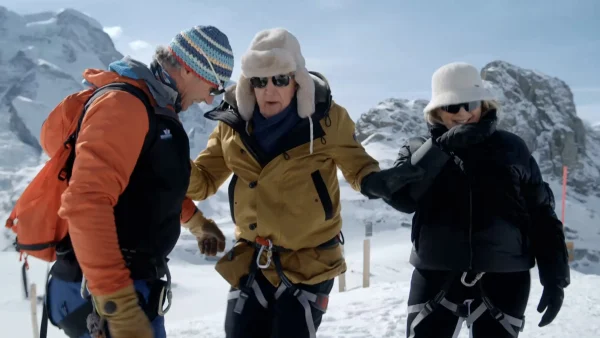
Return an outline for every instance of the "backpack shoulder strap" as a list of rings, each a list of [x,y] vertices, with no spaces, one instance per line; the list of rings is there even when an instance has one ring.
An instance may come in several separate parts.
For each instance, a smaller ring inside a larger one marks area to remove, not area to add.
[[[96,99],[108,92],[116,90],[127,92],[138,98],[145,105],[148,116],[149,129],[144,142],[140,156],[148,150],[152,144],[155,133],[155,119],[154,108],[145,92],[138,87],[128,83],[117,83],[111,83],[96,89],[92,95],[88,99],[85,104],[82,112],[79,118],[77,128],[69,137],[65,143],[65,147],[71,146],[71,152],[63,169],[59,175],[59,179],[68,181],[71,177],[73,165],[75,160],[75,146],[81,126],[87,111]]]

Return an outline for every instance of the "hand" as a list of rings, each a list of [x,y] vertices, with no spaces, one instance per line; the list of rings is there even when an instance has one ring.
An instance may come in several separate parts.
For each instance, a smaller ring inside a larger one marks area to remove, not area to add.
[[[408,161],[398,166],[388,169],[384,170],[384,174],[381,174],[384,180],[390,196],[408,184],[421,180],[425,174],[425,170],[418,166],[412,165],[409,159]]]
[[[189,229],[192,234],[196,236],[198,242],[198,246],[202,254],[206,254],[208,256],[216,256],[217,252],[223,252],[225,249],[225,237],[221,231],[213,220],[204,218],[201,212],[196,212],[188,222],[183,224],[183,226]]]
[[[482,142],[490,136],[496,129],[497,118],[495,114],[490,114],[482,118],[478,123],[461,124],[453,127],[434,140],[442,149],[454,150],[463,149]]]
[[[151,324],[145,313],[138,304],[138,297],[134,287],[131,285],[109,295],[97,296],[93,296],[99,315],[107,321],[110,335],[113,338],[154,338],[154,332]]]
[[[545,312],[538,326],[541,327],[545,326],[549,324],[555,319],[561,308],[563,303],[564,295],[564,291],[562,287],[555,285],[551,285],[547,286],[544,286],[543,293],[540,300],[537,310],[540,313]]]
[[[424,175],[425,171],[421,168],[417,166],[411,165],[410,160],[398,166],[376,172],[369,175],[365,178],[361,184],[361,192],[369,197],[390,199],[393,194],[408,184],[422,179]]]

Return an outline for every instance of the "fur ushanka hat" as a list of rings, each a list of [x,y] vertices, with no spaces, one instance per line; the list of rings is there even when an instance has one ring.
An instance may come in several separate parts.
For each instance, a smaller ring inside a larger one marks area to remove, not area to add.
[[[241,59],[241,74],[236,87],[236,98],[238,110],[244,120],[249,121],[252,117],[256,102],[256,98],[253,89],[250,84],[250,77],[268,77],[276,75],[294,73],[295,80],[299,87],[296,94],[297,95],[298,115],[302,118],[306,118],[312,115],[315,110],[315,86],[312,78],[305,66],[305,60],[302,55],[300,45],[296,37],[288,31],[282,28],[275,28],[262,31],[256,34],[248,49]]]

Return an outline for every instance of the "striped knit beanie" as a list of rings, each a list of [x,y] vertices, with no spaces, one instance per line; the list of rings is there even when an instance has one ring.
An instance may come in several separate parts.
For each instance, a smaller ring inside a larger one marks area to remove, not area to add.
[[[216,86],[227,82],[231,77],[234,65],[234,56],[227,36],[217,28],[213,26],[197,26],[190,29],[183,31],[176,35],[169,45],[170,49],[181,65],[198,76],[202,79]],[[214,72],[219,76],[216,78]]]

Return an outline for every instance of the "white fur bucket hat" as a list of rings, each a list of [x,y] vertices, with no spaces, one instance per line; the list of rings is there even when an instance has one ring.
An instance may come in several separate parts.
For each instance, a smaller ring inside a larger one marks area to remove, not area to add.
[[[251,119],[256,103],[255,95],[250,83],[250,77],[268,77],[283,74],[294,73],[295,80],[299,87],[297,94],[298,114],[302,119],[312,115],[315,109],[315,86],[312,78],[305,66],[305,60],[302,55],[300,45],[296,37],[288,31],[282,28],[275,28],[261,31],[257,33],[251,43],[249,48],[241,58],[241,74],[236,89],[236,98],[238,110],[243,119],[247,121]]]
[[[496,100],[491,92],[485,88],[481,77],[477,69],[472,65],[462,62],[456,62],[442,66],[433,73],[431,86],[432,90],[432,97],[430,102],[424,109],[425,116],[435,109],[444,106],[466,102]]]

